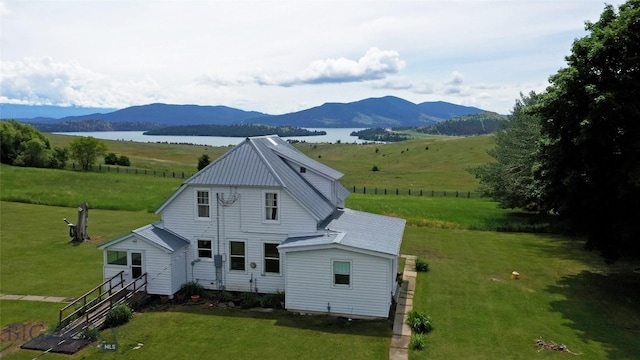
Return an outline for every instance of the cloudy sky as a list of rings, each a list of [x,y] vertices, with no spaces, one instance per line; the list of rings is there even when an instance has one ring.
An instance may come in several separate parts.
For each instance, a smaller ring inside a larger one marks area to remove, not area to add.
[[[350,102],[372,97],[392,95],[417,103],[428,101],[444,101],[477,107],[505,114],[509,113],[520,93],[544,90],[548,77],[563,67],[574,39],[585,36],[584,22],[597,20],[606,5],[602,0],[566,0],[368,1],[170,1],[48,1],[10,0],[0,2],[0,102],[5,103],[120,108],[157,102],[176,104],[220,105],[275,114],[297,111],[329,102]],[[616,7],[624,1],[608,1]]]

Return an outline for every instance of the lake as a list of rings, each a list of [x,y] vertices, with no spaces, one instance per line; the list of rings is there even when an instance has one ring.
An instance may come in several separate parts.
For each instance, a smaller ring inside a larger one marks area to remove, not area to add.
[[[55,134],[59,134],[77,136],[90,136],[98,139],[156,143],[156,142],[179,143],[216,146],[215,147],[232,145],[236,145],[243,141],[245,137],[196,136],[179,136],[157,135],[144,135],[142,131],[98,131],[96,132],[55,132]],[[339,141],[343,143],[369,143],[369,141],[359,139],[355,136],[349,134],[354,131],[363,130],[363,128],[309,128],[308,130],[326,131],[326,135],[318,136],[303,136],[287,137],[283,139],[297,140],[309,143],[335,143]]]

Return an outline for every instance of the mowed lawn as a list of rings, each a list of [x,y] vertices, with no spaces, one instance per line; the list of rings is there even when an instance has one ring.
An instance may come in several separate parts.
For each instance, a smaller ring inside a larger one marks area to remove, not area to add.
[[[639,275],[633,272],[633,265],[625,263],[605,265],[596,254],[583,251],[580,242],[554,235],[494,232],[409,226],[406,230],[401,252],[425,257],[429,261],[431,270],[418,276],[414,307],[432,317],[435,330],[425,337],[426,350],[410,352],[410,359],[547,359],[570,355],[539,349],[534,342],[539,338],[565,344],[582,359],[637,359],[640,352],[640,314]],[[300,316],[284,313],[265,314],[245,311],[223,311],[193,306],[184,306],[168,310],[160,308],[137,314],[130,323],[118,329],[119,354],[103,353],[97,348],[89,347],[72,357],[48,354],[42,358],[152,358],[165,359],[207,356],[213,347],[220,358],[254,357],[264,359],[386,359],[390,344],[391,330],[389,322],[347,322],[343,320]],[[9,290],[47,295],[76,296],[100,280],[102,256],[96,249],[97,243],[154,220],[155,215],[141,212],[91,210],[89,233],[101,238],[95,242],[74,246],[68,243],[61,215],[76,209],[2,202],[2,292]],[[31,302],[2,301],[2,325],[23,321],[56,319],[51,304]],[[9,213],[32,215],[31,225],[18,228]],[[22,350],[6,355],[6,359],[32,359],[38,352]],[[486,206],[473,199],[458,199],[457,206]],[[49,234],[34,241],[28,231]],[[106,329],[101,335],[107,340],[113,339],[112,331]],[[18,264],[27,264],[23,273],[6,271],[19,268]],[[29,256],[20,257],[25,248],[36,248]],[[513,270],[520,272],[520,280],[513,280],[510,276]],[[16,245],[18,238],[27,242],[24,247]],[[10,322],[4,321],[8,310]],[[360,206],[367,207],[365,198]]]

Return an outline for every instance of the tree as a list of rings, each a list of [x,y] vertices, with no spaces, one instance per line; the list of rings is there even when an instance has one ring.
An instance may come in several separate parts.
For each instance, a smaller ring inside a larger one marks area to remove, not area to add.
[[[502,126],[495,134],[495,147],[487,152],[497,161],[484,164],[471,170],[480,180],[480,191],[486,196],[493,198],[502,208],[520,208],[531,211],[540,210],[541,196],[539,185],[534,176],[535,172],[539,167],[539,159],[538,142],[540,138],[540,122],[539,117],[530,114],[526,111],[539,100],[539,96],[532,91],[528,96],[521,95],[514,106],[510,120],[503,122]]]
[[[198,167],[197,165],[198,171],[199,171],[203,169],[205,167],[210,164],[211,161],[208,154],[203,154],[198,160]]]
[[[65,166],[66,160],[66,151],[64,148],[52,147],[49,141],[45,136],[32,126],[27,124],[23,124],[14,120],[0,122],[0,159],[2,163],[19,166],[30,167],[41,167],[60,168]]]
[[[89,136],[90,137],[78,137],[69,144],[71,157],[79,162],[83,170],[89,170],[92,164],[94,164],[99,156],[103,156],[107,150],[107,146],[104,142],[93,137]]]
[[[631,0],[619,7],[618,13],[610,4],[606,6],[598,21],[594,23],[586,22],[587,36],[574,41],[570,55],[565,58],[568,65],[550,78],[550,85],[534,109],[543,119],[541,131],[544,140],[541,147],[542,165],[540,172],[546,206],[560,215],[572,229],[587,234],[587,248],[600,250],[609,261],[624,255],[640,256],[640,225],[638,207],[640,203],[640,2],[640,0]]]

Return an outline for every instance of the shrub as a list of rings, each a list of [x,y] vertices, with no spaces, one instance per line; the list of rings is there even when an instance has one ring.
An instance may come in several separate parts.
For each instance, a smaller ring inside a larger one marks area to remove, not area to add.
[[[121,325],[127,323],[133,316],[133,311],[128,305],[124,304],[119,304],[111,309],[107,315],[105,322],[105,327],[113,327]]]
[[[425,339],[423,334],[418,334],[414,333],[411,335],[410,344],[410,348],[414,350],[423,350],[425,347]]]
[[[284,302],[284,293],[278,291],[274,293],[269,293],[264,295],[259,299],[261,307],[266,308],[282,308],[282,302]]]
[[[110,153],[105,156],[104,161],[106,165],[116,165],[118,160],[118,158],[116,154],[114,153]]]
[[[433,328],[430,318],[426,315],[414,309],[407,314],[407,323],[413,332],[420,334],[425,334],[431,331]]]
[[[204,296],[204,289],[203,285],[202,285],[196,281],[190,281],[183,284],[180,289],[180,292],[184,293],[187,298],[189,298],[194,295]]]
[[[97,340],[99,336],[99,330],[96,328],[88,328],[84,330],[83,331],[80,336],[82,339],[87,340],[91,342],[93,342]]]
[[[130,160],[127,156],[123,155],[121,155],[117,160],[117,165],[124,166],[130,166]]]
[[[377,167],[379,166],[374,165],[371,170],[371,171],[376,172],[381,170]]]
[[[202,170],[205,167],[211,163],[211,162],[210,158],[208,154],[204,154],[199,158],[198,159],[198,163],[197,167],[198,171]]]
[[[241,294],[240,300],[240,304],[241,308],[247,309],[250,308],[260,305],[260,301],[259,297],[256,293],[250,292],[246,292]]]
[[[219,301],[224,302],[228,302],[233,300],[233,296],[230,292],[223,290],[218,295],[218,297]]]
[[[415,261],[415,270],[419,272],[425,272],[429,271],[429,265],[426,259],[418,257]]]

